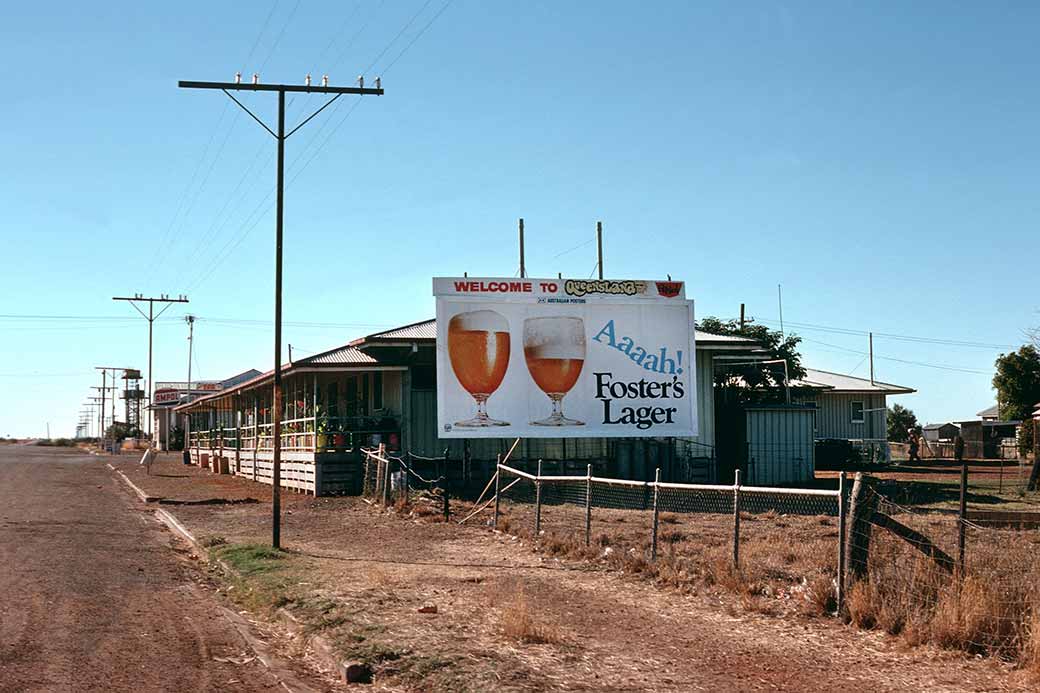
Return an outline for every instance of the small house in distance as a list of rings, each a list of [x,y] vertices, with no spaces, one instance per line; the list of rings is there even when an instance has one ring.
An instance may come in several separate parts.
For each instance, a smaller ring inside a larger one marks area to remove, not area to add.
[[[960,433],[960,428],[957,424],[949,422],[929,424],[922,428],[922,436],[925,440],[930,442],[951,441]]]
[[[959,422],[962,436],[966,445],[966,456],[985,459],[1013,459],[1018,457],[1017,438],[1022,421],[1000,421],[999,403],[976,413],[979,419]]]
[[[798,402],[815,404],[817,408],[815,436],[817,440],[849,440],[865,454],[874,459],[890,459],[887,437],[887,396],[909,394],[917,391],[909,387],[820,370],[807,368],[805,378],[791,382],[791,387],[802,391],[795,397]]]

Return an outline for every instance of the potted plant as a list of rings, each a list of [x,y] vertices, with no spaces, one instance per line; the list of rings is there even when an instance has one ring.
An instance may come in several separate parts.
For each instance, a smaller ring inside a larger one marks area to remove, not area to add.
[[[329,446],[328,434],[329,422],[327,414],[323,406],[318,406],[315,424],[316,435],[315,444],[315,451],[325,451]]]

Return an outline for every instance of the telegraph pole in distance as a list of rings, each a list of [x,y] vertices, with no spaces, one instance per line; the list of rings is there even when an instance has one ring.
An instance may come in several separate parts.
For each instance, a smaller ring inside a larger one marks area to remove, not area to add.
[[[128,301],[148,322],[148,379],[147,384],[149,413],[148,418],[148,445],[152,446],[152,438],[153,416],[151,411],[152,401],[153,376],[152,363],[153,337],[153,322],[174,303],[189,303],[186,295],[180,295],[176,298],[170,298],[167,294],[162,294],[158,297],[145,297],[138,293],[133,297],[112,297],[116,301]],[[137,306],[136,301],[148,302],[149,309],[147,315]],[[156,316],[154,313],[154,302],[166,304]]]
[[[604,277],[603,264],[602,226],[602,222],[597,220],[597,237],[598,277],[601,281]]]
[[[275,549],[280,549],[281,420],[282,410],[281,338],[282,324],[282,257],[283,235],[284,168],[284,154],[285,140],[296,132],[344,94],[363,95],[383,95],[380,78],[375,79],[375,88],[364,88],[364,77],[359,77],[358,87],[329,87],[327,75],[322,78],[322,86],[311,86],[310,74],[306,77],[304,85],[272,84],[260,84],[258,75],[254,74],[252,84],[242,84],[239,76],[232,82],[178,81],[179,88],[218,90],[223,92],[277,140],[276,204],[274,346],[273,423],[272,503],[272,544]],[[268,91],[277,93],[278,111],[277,132],[269,127],[232,95],[231,91]],[[286,134],[285,128],[285,92],[325,94],[333,96]]]

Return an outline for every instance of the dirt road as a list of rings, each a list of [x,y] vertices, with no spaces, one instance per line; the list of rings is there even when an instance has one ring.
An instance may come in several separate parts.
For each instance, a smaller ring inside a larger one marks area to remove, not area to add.
[[[198,571],[170,548],[171,538],[144,507],[139,507],[100,459],[73,451],[2,444],[0,448],[0,691],[281,691],[285,691],[277,675],[257,661],[241,635],[224,615],[213,593],[200,586]],[[303,681],[290,679],[290,689],[325,689],[323,684],[292,685]]]

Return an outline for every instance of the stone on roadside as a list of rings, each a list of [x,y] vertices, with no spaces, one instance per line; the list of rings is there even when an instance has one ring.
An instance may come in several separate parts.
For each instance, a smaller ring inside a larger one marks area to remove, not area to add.
[[[352,662],[343,662],[340,667],[341,678],[344,682],[349,684],[358,683],[371,683],[372,677],[372,672],[371,668],[368,664],[363,662],[354,661]]]
[[[435,614],[439,611],[436,605],[424,605],[418,609],[418,613],[427,614]]]

